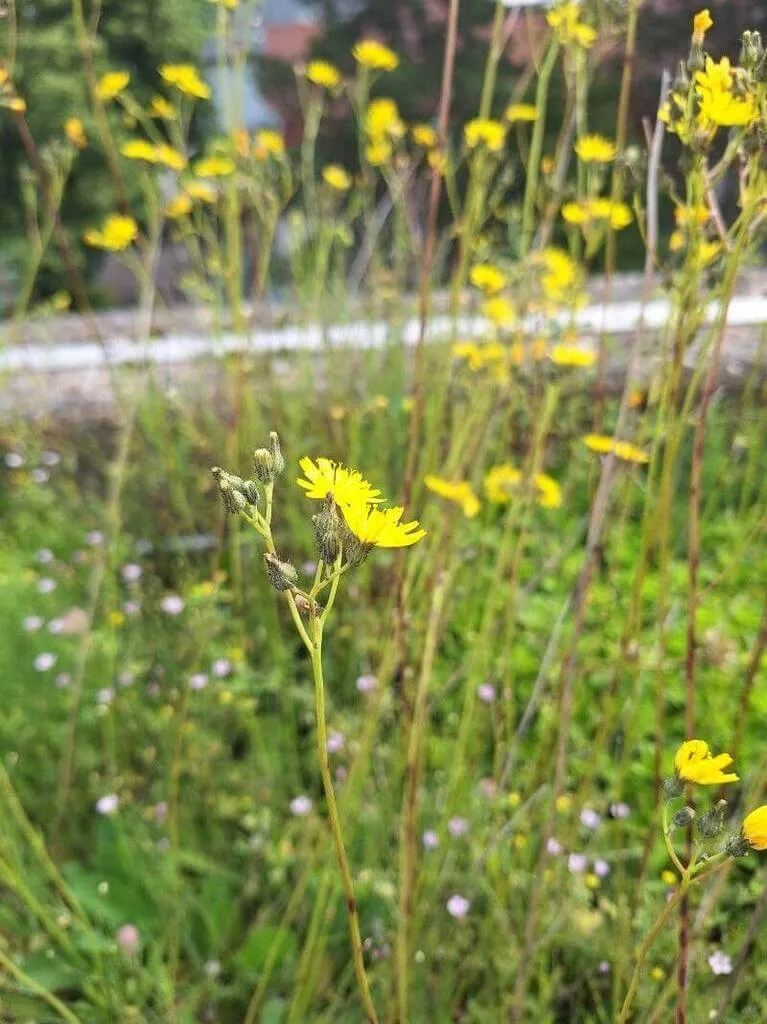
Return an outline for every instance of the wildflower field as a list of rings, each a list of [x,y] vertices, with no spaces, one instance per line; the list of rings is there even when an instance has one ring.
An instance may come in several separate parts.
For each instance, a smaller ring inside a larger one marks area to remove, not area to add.
[[[725,376],[733,307],[763,260],[767,217],[767,57],[759,31],[745,31],[732,53],[709,44],[726,3],[686,18],[678,67],[658,70],[653,107],[636,132],[630,113],[643,1],[486,5],[481,21],[481,95],[470,119],[459,119],[469,0],[431,5],[439,14],[439,102],[414,121],[396,98],[421,58],[392,43],[393,26],[371,24],[343,53],[318,38],[290,79],[300,132],[246,128],[240,91],[247,55],[236,34],[260,9],[250,0],[205,0],[226,116],[213,119],[210,74],[191,60],[156,62],[149,89],[103,27],[110,2],[49,4],[78,66],[78,89],[58,89],[56,137],[37,138],[35,87],[66,50],[41,71],[43,4],[8,2],[0,36],[0,130],[22,147],[17,182],[24,244],[6,246],[16,269],[3,327],[4,391],[33,343],[49,362],[64,329],[96,342],[109,414],[89,414],[89,376],[74,366],[82,408],[56,413],[57,364],[33,373],[26,408],[0,420],[0,1022],[86,1024],[335,1024],[764,1022],[767,1018],[767,667],[767,384],[763,330],[735,384]],[[181,377],[154,355],[167,305],[158,270],[167,247],[182,255],[173,283],[207,347]],[[100,332],[106,300],[96,275],[104,264],[119,268],[135,289],[120,347]],[[590,99],[607,54],[618,61],[605,134],[593,125]],[[610,312],[628,267],[635,283],[630,329],[612,330]],[[506,46],[523,27],[530,47],[525,66],[509,77]],[[324,156],[348,135],[344,160]]]

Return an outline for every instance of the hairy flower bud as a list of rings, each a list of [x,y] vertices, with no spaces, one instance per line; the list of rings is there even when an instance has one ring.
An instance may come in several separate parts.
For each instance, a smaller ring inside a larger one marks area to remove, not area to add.
[[[671,820],[671,828],[678,828],[685,827],[691,823],[695,816],[695,812],[692,807],[685,806],[676,811]]]
[[[683,785],[681,780],[677,774],[666,778],[663,782],[663,795],[664,801],[668,802],[675,799],[680,796],[683,790]]]
[[[211,471],[217,481],[225,511],[229,514],[235,515],[243,511],[247,508],[247,501],[243,495],[237,487],[235,483],[239,478],[234,478],[219,467],[214,467]]]
[[[728,855],[734,858],[742,857],[749,853],[751,848],[749,843],[742,831],[730,834],[724,844],[724,852]]]
[[[761,79],[765,71],[765,51],[760,32],[747,30],[743,32],[741,53],[739,63],[756,77]]]
[[[245,481],[241,492],[248,503],[253,506],[257,505],[259,498],[259,494],[255,481],[250,480]]]
[[[726,807],[726,801],[722,799],[718,801],[714,808],[706,812],[698,821],[698,830],[700,835],[704,838],[714,838],[720,834],[724,827],[724,818]]]
[[[265,448],[258,448],[254,450],[252,457],[255,475],[262,483],[267,484],[273,483],[275,476],[275,464],[273,456],[270,451]]]
[[[319,558],[327,564],[333,564],[339,556],[344,530],[344,526],[335,501],[332,495],[328,494],[324,500],[322,510],[312,517],[313,529]]]
[[[279,437],[275,431],[271,431],[269,435],[269,446],[274,465],[274,471],[275,475],[280,475],[284,472],[285,466],[285,461],[281,451]]]
[[[298,573],[294,566],[288,562],[280,560],[277,556],[267,553],[264,556],[266,574],[270,584],[275,589],[279,591],[289,590],[294,586],[298,579]]]

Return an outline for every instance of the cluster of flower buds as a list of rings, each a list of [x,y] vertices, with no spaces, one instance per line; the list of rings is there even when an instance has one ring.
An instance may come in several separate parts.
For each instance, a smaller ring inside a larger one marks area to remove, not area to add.
[[[740,63],[756,82],[767,82],[767,56],[760,32],[747,30],[743,32],[740,59]]]
[[[323,501],[321,512],[312,516],[312,521],[317,553],[320,560],[332,566],[342,549],[345,561],[351,568],[361,564],[372,550],[372,545],[361,542],[349,528],[332,494],[328,493]]]
[[[252,506],[256,506],[259,499],[259,491],[254,480],[245,480],[218,467],[214,467],[211,471],[218,484],[225,511],[229,514],[236,515],[248,510]]]
[[[272,587],[278,591],[285,591],[294,588],[298,580],[298,573],[296,569],[291,563],[280,559],[275,555],[265,552],[264,557],[266,576]]]
[[[269,446],[255,449],[253,453],[253,463],[255,476],[264,484],[272,484],[277,476],[281,475],[285,468],[285,461],[281,451],[279,439],[277,433],[273,431],[269,435]]]

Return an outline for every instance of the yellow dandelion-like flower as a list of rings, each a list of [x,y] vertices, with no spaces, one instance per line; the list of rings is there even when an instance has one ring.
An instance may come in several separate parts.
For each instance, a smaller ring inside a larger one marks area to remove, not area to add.
[[[380,491],[376,489],[358,472],[324,457],[320,457],[315,460],[304,456],[299,464],[305,476],[297,480],[298,485],[305,491],[307,497],[317,500],[323,500],[330,493],[340,507],[353,503],[374,504],[384,501]]]
[[[269,129],[265,129],[256,133],[254,140],[254,155],[260,162],[270,157],[278,159],[285,154],[285,143],[283,137],[279,132]]]
[[[194,174],[198,177],[203,178],[210,178],[225,177],[234,173],[235,169],[235,164],[229,157],[213,156],[201,160],[196,163],[193,169]]]
[[[767,850],[767,805],[762,805],[747,815],[743,822],[742,831],[744,837],[752,848],[760,851]]]
[[[502,360],[505,354],[505,348],[496,342],[479,344],[472,342],[458,342],[453,347],[453,354],[456,358],[465,360],[471,370],[475,371]]]
[[[584,163],[606,163],[611,161],[615,158],[617,150],[615,144],[610,140],[598,134],[588,134],[582,136],[577,142],[574,148],[577,155]]]
[[[125,158],[139,160],[149,163],[156,163],[157,159],[154,147],[148,140],[136,139],[128,141],[122,145],[120,151]]]
[[[432,148],[437,145],[438,138],[436,130],[429,124],[421,123],[423,124],[416,124],[411,127],[411,133],[413,140],[416,144],[425,148]]]
[[[577,203],[573,201],[562,206],[562,215],[564,220],[569,223],[581,226],[587,226],[595,222],[608,222],[617,230],[627,227],[631,222],[633,218],[630,210],[624,203],[612,201],[606,198],[590,198]]]
[[[21,96],[12,96],[6,103],[7,108],[14,112],[23,113],[27,111],[27,103]]]
[[[365,114],[364,123],[364,131],[372,140],[401,137],[405,131],[405,125],[401,117],[396,103],[392,98],[382,97],[373,100],[369,105]]]
[[[558,365],[568,367],[576,367],[587,368],[592,366],[596,360],[596,353],[592,351],[572,345],[555,345],[549,354],[551,361]]]
[[[495,294],[503,289],[507,282],[506,276],[500,269],[493,265],[484,263],[486,264],[476,264],[471,268],[470,275],[470,280],[473,285],[489,295]]]
[[[324,167],[322,171],[323,180],[333,189],[340,192],[345,192],[351,187],[351,177],[347,171],[341,166],[337,164],[331,164]]]
[[[514,489],[518,487],[522,480],[522,473],[510,463],[504,463],[490,469],[485,476],[483,483],[485,496],[488,501],[501,504],[509,502]]]
[[[687,227],[693,225],[702,226],[706,224],[710,216],[710,212],[706,204],[702,203],[695,206],[691,206],[682,204],[676,206],[674,212],[675,222],[680,227]]]
[[[433,475],[427,475],[424,479],[425,486],[434,493],[460,506],[464,515],[468,518],[474,518],[480,510],[481,504],[469,483],[464,481],[452,481]]]
[[[710,14],[710,10],[707,8],[698,12],[693,19],[693,42],[699,46],[703,44],[704,38],[706,33],[713,25],[713,20]]]
[[[209,184],[205,182],[191,180],[185,184],[185,188],[186,192],[192,199],[211,204],[215,202],[217,194],[214,188]]]
[[[132,217],[114,214],[107,217],[101,230],[92,229],[85,233],[84,238],[85,243],[93,247],[115,252],[122,251],[130,246],[137,237],[138,233],[138,225]]]
[[[544,272],[541,279],[541,283],[545,296],[549,299],[556,302],[564,300],[568,292],[580,281],[582,274],[580,267],[566,251],[553,247],[547,247],[535,255],[533,259],[535,263],[543,266]]]
[[[666,869],[660,873],[660,878],[663,883],[668,886],[675,886],[678,880],[677,876],[673,871]]]
[[[353,57],[361,66],[370,70],[389,72],[395,70],[399,64],[399,58],[396,53],[386,46],[375,39],[365,39],[356,43],[352,51]]]
[[[572,0],[567,1],[549,12],[546,16],[548,24],[553,28],[560,43],[564,45],[573,44],[579,45],[584,48],[589,48],[595,40],[597,34],[595,29],[579,20],[580,5]]]
[[[197,99],[208,99],[211,95],[211,89],[201,78],[197,69],[192,64],[166,64],[160,67],[160,74],[163,80],[183,93]]]
[[[513,304],[506,298],[499,296],[495,296],[482,303],[481,312],[498,327],[506,326],[514,322],[517,317],[517,311]]]
[[[319,87],[331,90],[336,89],[341,84],[342,78],[341,74],[338,68],[330,62],[323,60],[314,60],[309,63],[305,70],[306,78],[311,82]]]
[[[171,199],[166,207],[165,212],[165,216],[169,219],[178,219],[190,213],[192,209],[193,204],[191,196],[186,193],[181,193]]]
[[[699,120],[705,124],[707,122],[715,126],[732,127],[749,125],[758,118],[758,110],[753,96],[749,94],[743,97],[739,97],[728,91],[712,92],[705,90],[698,90],[700,101]]]
[[[405,510],[401,507],[383,509],[361,502],[355,502],[349,505],[342,506],[343,515],[349,529],[362,543],[371,547],[397,548],[412,546],[425,536],[426,532],[417,520],[406,523],[400,522]]]
[[[175,117],[176,111],[173,105],[164,97],[160,95],[156,95],[152,97],[149,108],[149,113],[151,117],[162,118],[162,119],[171,120]]]
[[[366,146],[364,152],[365,158],[370,165],[376,167],[381,166],[387,162],[391,157],[394,149],[388,140],[378,140]]]
[[[513,103],[507,107],[504,115],[505,119],[511,123],[520,122],[533,122],[537,119],[538,113],[537,108],[534,104],[524,103]]]
[[[554,509],[561,507],[563,499],[561,487],[557,481],[549,475],[542,473],[536,473],[533,480],[538,492],[538,502],[543,508]]]
[[[100,78],[96,86],[96,95],[103,102],[109,102],[123,92],[130,82],[131,78],[130,73],[126,71],[115,71],[107,73]]]
[[[180,152],[173,147],[165,143],[154,146],[156,162],[176,171],[181,171],[185,169],[187,165],[187,158]]]
[[[594,434],[589,434],[582,438],[587,447],[598,454],[607,454],[612,453],[622,460],[641,464],[649,462],[649,456],[641,449],[629,442],[619,441],[612,437]]]
[[[469,149],[474,149],[483,146],[491,152],[499,152],[503,149],[506,139],[506,126],[501,122],[483,118],[476,118],[464,125],[464,138]]]
[[[69,142],[77,148],[82,150],[87,147],[88,141],[82,121],[78,118],[74,117],[69,117],[65,123],[64,128],[64,133]]]
[[[733,760],[731,756],[725,753],[715,756],[711,754],[708,744],[702,740],[694,739],[683,742],[675,755],[674,764],[679,778],[685,781],[701,785],[716,785],[735,782],[740,778],[735,773],[727,773],[723,771],[732,764]]]

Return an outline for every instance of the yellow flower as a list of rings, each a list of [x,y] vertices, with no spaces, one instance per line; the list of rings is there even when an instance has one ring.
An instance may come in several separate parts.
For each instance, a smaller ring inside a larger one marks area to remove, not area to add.
[[[181,193],[171,199],[166,208],[165,213],[166,217],[170,219],[177,219],[190,213],[192,208],[192,199],[190,195],[186,193]]]
[[[78,118],[74,117],[69,117],[65,123],[64,130],[65,135],[68,140],[79,149],[83,149],[87,147],[87,138],[82,121]]]
[[[680,227],[684,227],[692,225],[702,226],[707,223],[710,216],[710,212],[706,204],[702,203],[695,206],[690,206],[682,204],[677,206],[674,211],[675,222]]]
[[[487,343],[479,344],[472,342],[458,342],[453,347],[453,354],[456,358],[466,360],[470,370],[479,370],[490,364],[503,359],[505,350],[499,343]]]
[[[537,109],[534,104],[524,103],[513,103],[507,107],[504,115],[505,119],[511,123],[518,122],[534,122],[537,118]]]
[[[437,134],[435,129],[430,124],[416,124],[411,127],[411,133],[415,143],[425,148],[431,148],[437,145]]]
[[[410,546],[421,540],[427,534],[417,520],[406,523],[400,522],[405,509],[400,507],[381,509],[359,501],[342,507],[343,515],[350,530],[363,544],[385,548],[398,548]]]
[[[515,308],[509,300],[499,296],[487,299],[481,306],[481,312],[497,326],[504,326],[513,322],[516,318],[517,314]]]
[[[131,77],[129,72],[123,71],[107,72],[98,82],[96,86],[96,96],[105,103],[117,97],[128,85]]]
[[[747,95],[741,98],[728,91],[712,92],[698,90],[700,98],[700,105],[699,118],[704,124],[708,122],[716,126],[723,126],[727,127],[748,125],[758,117],[758,111],[753,96]]]
[[[560,43],[564,45],[574,43],[585,48],[590,47],[596,38],[596,31],[591,27],[579,21],[580,5],[572,0],[569,0],[546,14],[548,24],[553,28]]]
[[[743,822],[742,829],[743,835],[751,847],[760,851],[767,850],[767,805],[763,805],[748,814]]]
[[[313,60],[307,66],[305,72],[307,79],[314,84],[322,88],[331,89],[335,89],[341,84],[342,78],[341,74],[337,67],[328,61],[320,60]]]
[[[265,129],[260,131],[255,135],[254,142],[254,154],[256,158],[261,161],[270,156],[280,159],[285,153],[285,143],[281,134],[273,130]]]
[[[538,501],[541,506],[548,509],[555,509],[561,507],[562,503],[562,491],[558,482],[546,474],[538,473],[534,477],[534,483],[538,491]]]
[[[187,194],[193,199],[209,203],[215,202],[216,196],[216,191],[212,186],[204,182],[190,181],[185,186]]]
[[[558,796],[555,802],[555,807],[558,812],[565,813],[570,809],[572,802],[571,797],[567,794],[563,794]]]
[[[601,163],[611,162],[615,157],[616,153],[615,143],[598,134],[588,134],[581,137],[575,145],[575,152],[582,161],[586,163],[592,162]]]
[[[520,484],[522,479],[521,472],[509,463],[503,463],[489,470],[484,479],[484,490],[487,500],[496,503],[509,503],[512,490]]]
[[[160,95],[154,95],[150,103],[149,110],[150,116],[170,120],[174,118],[176,113],[175,109],[171,103],[164,97]]]
[[[19,113],[24,113],[27,109],[27,105],[25,100],[18,96],[13,96],[6,103],[7,107],[12,111]]]
[[[596,221],[609,221],[613,228],[619,230],[629,225],[632,220],[632,213],[624,203],[612,201],[606,198],[583,199],[580,203],[573,202],[565,204],[562,209],[562,216],[568,223],[587,226]]]
[[[322,171],[323,180],[333,189],[340,192],[345,192],[351,187],[351,177],[344,168],[337,164],[331,164],[324,167]]]
[[[447,168],[447,158],[444,152],[442,152],[436,149],[432,149],[427,156],[427,162],[432,169],[439,174],[444,174]]]
[[[583,440],[587,447],[600,454],[612,453],[622,460],[639,463],[645,463],[649,461],[647,454],[639,448],[628,442],[618,441],[615,438],[603,435],[590,434],[585,436]]]
[[[366,39],[356,43],[352,51],[353,58],[362,66],[370,70],[387,71],[394,71],[399,64],[399,58],[396,53],[383,44],[373,39]]]
[[[470,275],[470,281],[476,287],[482,290],[487,294],[493,294],[499,292],[505,287],[507,280],[503,272],[498,268],[490,264],[476,264],[471,268]]]
[[[664,869],[660,875],[661,881],[668,886],[675,886],[677,883],[677,875],[672,871],[668,869]]]
[[[112,610],[108,616],[108,624],[116,628],[122,626],[125,622],[125,617],[124,613],[118,610]]]
[[[571,367],[580,367],[587,368],[593,365],[596,359],[596,353],[573,345],[555,345],[550,353],[550,358],[556,365]]]
[[[187,165],[187,160],[185,156],[171,146],[165,143],[161,143],[154,147],[156,161],[161,164],[175,171],[182,171]]]
[[[663,969],[658,966],[654,966],[650,972],[650,975],[653,981],[659,982],[665,979],[665,973]]]
[[[217,5],[222,6],[230,10],[234,10],[239,4],[240,0],[209,0],[209,2]]]
[[[426,487],[434,493],[461,506],[463,514],[468,518],[474,518],[479,512],[481,504],[468,482],[447,480],[434,475],[427,475],[424,479]]]
[[[196,68],[190,64],[166,64],[160,67],[160,74],[163,80],[183,93],[192,97],[202,99],[208,99],[211,94],[211,89],[201,78]]]
[[[196,163],[193,169],[195,175],[202,178],[224,177],[232,174],[235,170],[235,165],[229,157],[213,156],[201,160]]]
[[[365,158],[371,166],[381,166],[389,160],[393,151],[391,143],[386,140],[378,140],[365,147]]]
[[[698,12],[693,19],[693,42],[699,46],[703,44],[704,38],[706,33],[713,25],[713,21],[710,15],[710,10],[707,8]]]
[[[541,283],[545,296],[552,301],[563,301],[569,289],[578,283],[581,275],[580,268],[567,252],[553,247],[547,247],[534,257],[534,262],[544,265],[545,272],[542,277]]]
[[[138,234],[138,226],[135,220],[131,217],[113,214],[107,217],[101,230],[90,229],[84,236],[84,241],[90,246],[116,252],[126,249],[136,238]]]
[[[376,489],[358,472],[321,456],[315,461],[308,457],[304,457],[298,462],[305,476],[297,480],[298,485],[306,491],[306,497],[322,501],[330,493],[341,507],[351,503],[374,504],[383,501],[380,491]]]
[[[127,142],[122,145],[120,150],[123,156],[129,159],[141,160],[151,163],[156,163],[156,158],[155,147],[148,140],[136,139]]]
[[[502,150],[505,144],[506,136],[506,128],[501,122],[488,119],[476,118],[464,125],[464,136],[467,145],[470,149],[474,149],[481,145],[485,146],[490,152],[498,152]]]
[[[400,116],[396,102],[392,98],[376,98],[370,103],[365,115],[364,126],[365,133],[374,141],[387,137],[395,138],[403,135],[405,131],[405,126]]]
[[[732,757],[725,753],[712,757],[707,742],[695,739],[686,741],[679,747],[674,760],[675,768],[679,778],[685,781],[702,785],[716,785],[738,781],[738,776],[733,773],[725,773],[724,770],[732,764]]]

